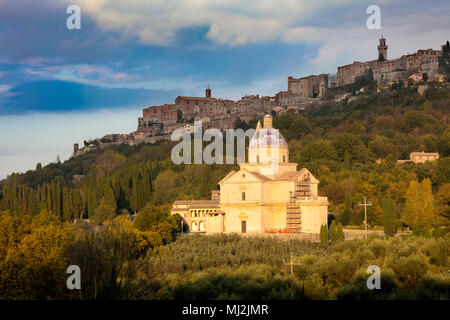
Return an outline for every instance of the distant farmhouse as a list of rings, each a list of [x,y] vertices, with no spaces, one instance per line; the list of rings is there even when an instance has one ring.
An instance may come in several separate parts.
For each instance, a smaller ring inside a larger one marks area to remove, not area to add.
[[[408,160],[398,160],[398,163],[404,163],[408,162],[419,163],[424,163],[427,161],[431,161],[438,160],[439,158],[439,154],[437,153],[426,153],[423,151],[421,152],[411,152],[410,155],[410,159]]]

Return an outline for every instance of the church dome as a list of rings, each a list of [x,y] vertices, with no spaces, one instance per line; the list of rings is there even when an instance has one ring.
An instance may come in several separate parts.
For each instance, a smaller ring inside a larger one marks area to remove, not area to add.
[[[256,131],[251,140],[249,146],[251,148],[257,147],[276,146],[288,146],[284,138],[277,129],[271,128],[261,128]]]

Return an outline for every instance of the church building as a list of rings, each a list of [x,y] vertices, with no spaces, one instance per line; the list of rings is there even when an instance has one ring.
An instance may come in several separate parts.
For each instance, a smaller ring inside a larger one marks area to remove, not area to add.
[[[305,167],[297,172],[297,163],[289,163],[289,151],[286,141],[277,129],[273,128],[271,115],[266,115],[263,121],[263,127],[258,123],[255,133],[250,142],[248,152],[248,163],[242,163],[238,171],[232,171],[219,182],[219,191],[214,191],[210,200],[175,201],[171,213],[180,215],[188,225],[190,232],[223,233],[263,233],[267,232],[296,233],[320,233],[321,225],[327,224],[328,208],[327,197],[318,196],[318,186],[319,182]]]

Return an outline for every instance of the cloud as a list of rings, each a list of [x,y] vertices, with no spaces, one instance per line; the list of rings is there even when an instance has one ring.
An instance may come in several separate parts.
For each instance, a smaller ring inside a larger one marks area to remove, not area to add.
[[[14,155],[17,153],[9,147],[1,145],[0,146],[0,157]]]
[[[39,111],[45,112],[62,111],[112,109],[127,106],[137,108],[141,108],[153,104],[163,103],[173,100],[176,96],[176,91],[164,90],[115,88],[106,88],[78,83],[61,81],[36,81],[19,85],[9,90],[10,95],[3,99],[5,100],[0,106],[0,115],[17,114],[21,114]]]
[[[304,70],[317,70],[320,64],[326,72],[338,63],[350,64],[354,60],[365,60],[368,55],[372,58],[377,58],[374,49],[382,32],[390,38],[387,40],[400,46],[391,48],[392,56],[398,56],[408,50],[415,48],[414,44],[428,43],[435,48],[445,39],[445,33],[450,27],[448,16],[450,9],[448,2],[438,0],[430,7],[422,2],[414,0],[395,1],[391,0],[377,1],[381,8],[383,30],[368,30],[366,26],[367,13],[366,9],[374,1],[348,0],[335,1],[315,0],[255,0],[250,2],[238,0],[154,0],[145,2],[134,0],[129,1],[115,0],[79,0],[78,3],[84,12],[104,31],[113,31],[135,38],[142,44],[152,46],[174,46],[177,42],[177,35],[187,28],[207,28],[204,37],[214,45],[234,47],[273,41],[288,44],[304,44],[313,46],[316,50],[313,56],[310,54],[305,57],[305,62],[312,64]],[[190,47],[187,39],[186,48]]]
[[[349,64],[355,61],[366,61],[376,59],[378,55],[377,51],[378,39],[382,34],[387,39],[388,49],[388,59],[394,59],[406,54],[415,52],[420,49],[425,49],[429,48],[440,49],[440,45],[444,43],[448,38],[448,30],[450,30],[450,20],[448,20],[448,10],[439,12],[432,10],[427,12],[425,9],[421,14],[414,13],[403,16],[392,15],[387,9],[382,19],[382,30],[369,30],[366,28],[355,27],[336,30],[334,29],[314,30],[316,34],[327,34],[327,37],[319,37],[324,40],[320,45],[315,55],[306,57],[306,62],[311,64],[311,70],[317,72],[333,69],[335,73],[338,65],[342,65]]]
[[[44,165],[55,161],[59,154],[62,161],[69,158],[73,151],[73,143],[81,143],[85,140],[100,137],[108,133],[128,133],[136,129],[137,119],[142,113],[141,108],[119,108],[114,110],[93,110],[89,112],[49,113],[36,113],[24,115],[14,115],[0,116],[0,139],[2,143],[0,147],[0,180],[13,172],[24,172],[35,167],[39,161]]]
[[[11,89],[11,86],[7,85],[0,85],[0,93],[5,92]]]
[[[170,90],[180,88],[192,93],[201,92],[207,84],[221,86],[222,92],[241,92],[245,88],[253,89],[255,83],[268,83],[267,79],[294,76],[306,76],[313,73],[336,73],[337,66],[377,58],[376,47],[382,33],[387,39],[391,58],[426,47],[438,48],[448,35],[444,32],[450,29],[448,1],[438,0],[431,6],[417,0],[379,1],[382,14],[382,30],[367,30],[366,25],[366,7],[374,1],[347,0],[337,1],[314,0],[255,0],[251,1],[233,0],[151,0],[147,1],[129,0],[65,0],[60,2],[23,0],[19,2],[0,0],[0,60],[1,76],[0,103],[5,102],[5,95],[21,84],[44,80],[57,80],[112,88],[125,87]],[[78,3],[82,12],[82,30],[68,31],[65,27],[65,6]],[[275,94],[278,85],[270,92],[264,88],[265,93]]]
[[[77,0],[83,12],[87,13],[104,30],[117,30],[136,37],[143,43],[149,45],[170,45],[175,41],[177,32],[185,28],[205,26],[209,28],[207,38],[217,44],[234,46],[276,39],[283,41],[292,41],[293,36],[308,30],[308,26],[314,25],[314,17],[319,14],[332,15],[333,11],[369,5],[371,1],[351,0],[335,1],[311,0],[257,0],[253,1],[231,0],[213,0],[209,1],[197,0],[156,0],[143,2],[135,0],[128,1],[116,0]],[[300,37],[301,39],[310,38],[308,35]],[[361,16],[365,15],[365,11],[361,10]]]

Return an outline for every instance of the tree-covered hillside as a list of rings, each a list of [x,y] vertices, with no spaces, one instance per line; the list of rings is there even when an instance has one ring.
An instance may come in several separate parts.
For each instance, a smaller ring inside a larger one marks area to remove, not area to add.
[[[0,183],[0,299],[289,299],[292,285],[295,299],[449,299],[449,277],[450,133],[448,125],[450,89],[432,86],[422,97],[413,89],[388,90],[377,94],[363,95],[354,101],[312,107],[301,114],[289,113],[275,117],[274,124],[288,141],[291,161],[309,169],[320,181],[320,193],[329,197],[329,211],[338,221],[331,226],[362,225],[363,213],[358,203],[366,195],[373,204],[368,210],[369,228],[384,228],[387,238],[341,242],[342,237],[334,235],[329,245],[326,236],[321,244],[278,239],[248,238],[235,235],[200,236],[179,236],[181,225],[180,216],[169,216],[170,205],[176,199],[207,199],[217,184],[235,165],[174,165],[170,157],[174,141],[134,146],[121,145],[91,152],[62,163],[54,163],[23,174],[15,174]],[[365,287],[365,268],[373,263],[382,267],[382,290],[374,293]],[[76,292],[66,289],[66,268],[74,263],[82,269],[82,291]],[[439,152],[440,160],[421,164],[407,163],[397,164],[397,159],[407,159],[411,151]],[[292,280],[286,266],[291,250],[297,262]],[[393,238],[397,229],[411,228],[415,235]],[[256,123],[239,122],[239,126],[255,127]],[[133,222],[129,215],[136,212]]]
[[[431,86],[424,96],[420,96],[414,88],[386,90],[380,93],[362,95],[355,101],[312,106],[301,114],[289,113],[274,118],[274,126],[280,129],[289,144],[290,160],[312,171],[320,180],[320,193],[330,198],[330,212],[345,225],[362,223],[361,208],[356,205],[365,195],[375,204],[369,211],[369,225],[383,225],[382,204],[383,197],[394,199],[397,226],[411,226],[415,223],[425,223],[429,231],[436,227],[436,223],[412,221],[407,222],[402,219],[405,204],[408,199],[408,190],[411,181],[430,183],[432,188],[418,193],[425,198],[433,197],[433,217],[438,215],[439,211],[448,199],[447,193],[450,173],[450,133],[448,125],[450,102],[450,89],[445,87]],[[0,210],[6,210],[14,216],[35,215],[45,209],[64,221],[72,221],[76,218],[92,218],[97,213],[101,217],[137,212],[147,204],[156,205],[170,204],[176,199],[197,199],[208,198],[212,189],[217,189],[217,184],[235,165],[176,165],[171,162],[170,155],[174,142],[161,142],[156,144],[142,144],[137,146],[119,145],[100,151],[94,151],[62,163],[53,163],[43,167],[38,163],[36,170],[21,174],[14,174],[0,183]],[[411,151],[439,152],[440,160],[425,164],[396,164],[396,159],[408,159]],[[248,124],[239,121],[238,127],[255,126],[255,122]]]

